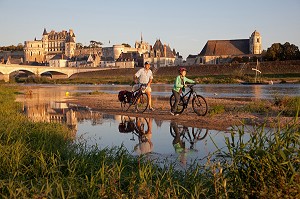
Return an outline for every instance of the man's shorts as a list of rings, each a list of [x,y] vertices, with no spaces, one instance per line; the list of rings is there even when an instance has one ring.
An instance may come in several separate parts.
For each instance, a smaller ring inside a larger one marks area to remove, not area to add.
[[[145,92],[149,92],[149,94],[152,90],[151,87],[147,86],[149,87],[145,87],[147,88],[143,91]]]

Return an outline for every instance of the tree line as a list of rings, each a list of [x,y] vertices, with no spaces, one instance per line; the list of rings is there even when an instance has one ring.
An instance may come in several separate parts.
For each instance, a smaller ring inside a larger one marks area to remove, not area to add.
[[[288,42],[284,43],[286,44],[276,43],[272,44],[272,46],[271,47],[266,50],[268,51],[263,52],[262,55],[263,60],[268,61],[274,61],[279,60],[277,61],[292,60],[299,60],[300,58],[300,53],[299,48],[295,45]]]
[[[1,47],[0,45],[0,51],[23,51],[23,47],[24,47],[21,43],[16,46],[14,45],[7,46],[3,46]]]

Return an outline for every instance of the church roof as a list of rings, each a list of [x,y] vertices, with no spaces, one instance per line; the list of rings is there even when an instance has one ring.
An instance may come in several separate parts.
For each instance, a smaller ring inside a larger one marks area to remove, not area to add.
[[[202,50],[199,55],[202,56],[212,56],[237,55],[250,54],[249,49],[249,39],[240,39],[238,40],[209,40],[206,44]]]

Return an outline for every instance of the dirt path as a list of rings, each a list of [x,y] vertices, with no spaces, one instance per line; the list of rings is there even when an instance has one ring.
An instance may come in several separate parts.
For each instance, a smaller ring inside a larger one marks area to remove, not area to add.
[[[210,111],[205,117],[197,116],[193,111],[191,105],[182,114],[178,116],[174,116],[170,114],[169,98],[159,98],[153,99],[153,107],[156,109],[153,112],[148,110],[141,114],[134,112],[133,108],[125,112],[121,110],[120,103],[117,98],[117,95],[113,94],[101,93],[93,95],[72,96],[68,100],[68,102],[73,103],[84,106],[87,106],[95,110],[108,113],[120,115],[124,115],[144,117],[149,117],[154,118],[160,120],[172,120],[186,125],[201,128],[221,130],[225,130],[233,126],[244,124],[251,124],[251,125],[264,122],[271,124],[275,122],[275,118],[269,117],[266,119],[264,115],[241,111],[236,111],[247,105],[255,102],[248,99],[227,99],[211,98],[207,98],[207,101],[211,110],[216,106],[220,106],[224,107],[225,111],[215,114]]]

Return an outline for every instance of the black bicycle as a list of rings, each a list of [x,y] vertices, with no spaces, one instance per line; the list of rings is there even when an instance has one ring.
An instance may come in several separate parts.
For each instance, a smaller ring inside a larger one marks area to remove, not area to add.
[[[148,95],[144,92],[146,88],[146,85],[144,84],[139,85],[139,87],[135,90],[133,89],[134,85],[133,83],[132,86],[132,91],[125,91],[127,90],[121,91],[119,92],[119,96],[118,96],[121,103],[121,107],[123,111],[127,111],[131,106],[134,106],[135,110],[136,111],[142,113],[148,108]]]
[[[202,96],[196,93],[196,92],[193,87],[194,87],[195,84],[190,84],[186,86],[190,89],[186,94],[181,93],[183,94],[180,95],[180,100],[177,107],[177,110],[175,110],[176,115],[177,114],[181,114],[188,106],[189,102],[192,96],[192,107],[195,113],[199,116],[204,116],[207,114],[208,110],[208,105],[205,98]],[[175,102],[175,97],[173,93],[170,97],[170,106],[172,107]]]

